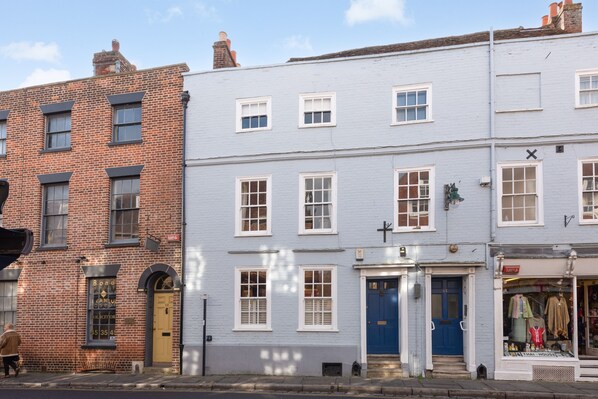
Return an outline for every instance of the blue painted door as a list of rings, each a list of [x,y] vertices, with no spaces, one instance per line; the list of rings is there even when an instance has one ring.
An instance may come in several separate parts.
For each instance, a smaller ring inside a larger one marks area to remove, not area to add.
[[[462,278],[432,278],[432,318],[435,328],[432,332],[432,353],[435,355],[463,355],[463,332],[460,325],[462,318]]]
[[[373,280],[367,279],[367,354],[399,354],[399,346],[398,327],[399,323],[398,310],[398,279],[377,279]]]

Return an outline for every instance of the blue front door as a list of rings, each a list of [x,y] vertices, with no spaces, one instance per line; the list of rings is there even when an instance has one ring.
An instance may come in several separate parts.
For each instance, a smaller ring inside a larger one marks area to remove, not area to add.
[[[399,354],[398,321],[398,279],[377,279],[373,280],[367,279],[367,354]]]
[[[462,318],[462,278],[432,278],[432,321],[435,328],[432,332],[432,353],[435,355],[463,355],[463,332],[460,325]]]

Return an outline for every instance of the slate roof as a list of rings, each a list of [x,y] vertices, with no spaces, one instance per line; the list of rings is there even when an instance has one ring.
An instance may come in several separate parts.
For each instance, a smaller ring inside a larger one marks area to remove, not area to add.
[[[296,62],[333,59],[381,54],[436,48],[489,41],[490,31],[485,31],[458,36],[454,36],[410,42],[367,47],[343,51],[316,56],[291,58],[287,62]],[[567,32],[552,26],[546,26],[539,28],[518,28],[494,31],[494,41],[527,38],[541,37],[566,34]]]

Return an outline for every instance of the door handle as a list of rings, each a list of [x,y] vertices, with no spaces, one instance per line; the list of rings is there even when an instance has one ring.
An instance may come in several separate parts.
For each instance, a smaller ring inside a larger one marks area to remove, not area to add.
[[[467,330],[464,326],[464,320],[461,320],[459,323],[459,325],[462,331],[467,331]]]
[[[434,331],[435,329],[435,325],[433,321],[431,321],[431,331]]]

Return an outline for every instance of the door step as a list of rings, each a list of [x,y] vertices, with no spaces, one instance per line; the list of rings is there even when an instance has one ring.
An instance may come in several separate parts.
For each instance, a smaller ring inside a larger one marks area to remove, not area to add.
[[[466,367],[463,356],[441,356],[433,355],[433,370],[431,374],[432,378],[449,379],[470,379],[472,378],[471,374]]]
[[[580,355],[580,376],[578,381],[587,381],[598,382],[598,358],[586,356],[582,357]]]
[[[176,374],[175,369],[174,371],[172,367],[158,367],[153,366],[149,367],[144,367],[143,372],[143,374],[152,375],[171,375]]]
[[[400,360],[400,355],[368,355],[367,360],[367,378],[378,379],[390,379],[403,378],[403,373]]]

